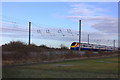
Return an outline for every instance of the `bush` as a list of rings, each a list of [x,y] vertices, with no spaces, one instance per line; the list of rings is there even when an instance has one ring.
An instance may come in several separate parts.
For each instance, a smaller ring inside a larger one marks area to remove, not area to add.
[[[15,41],[11,41],[10,43],[3,45],[2,46],[2,51],[24,51],[22,50],[26,48],[26,44],[20,41],[16,41],[15,43]]]

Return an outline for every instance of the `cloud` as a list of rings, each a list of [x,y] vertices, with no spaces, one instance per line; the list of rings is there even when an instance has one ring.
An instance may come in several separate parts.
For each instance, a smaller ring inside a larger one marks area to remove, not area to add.
[[[99,7],[97,7],[93,5],[83,3],[75,4],[77,3],[73,4],[72,3],[71,8],[68,12],[69,12],[67,16],[64,16],[64,18],[70,19],[78,22],[78,20],[82,20],[82,26],[90,27],[91,29],[96,30],[101,33],[104,34],[102,33],[108,34],[114,36],[116,36],[117,38],[118,34],[118,24],[117,26],[118,22],[118,19],[114,17],[110,16],[106,15],[108,14],[102,14],[107,11],[108,11],[108,9]]]
[[[107,21],[104,20],[99,23],[92,25],[92,27],[102,32],[104,32],[110,34],[116,34],[117,36],[118,32],[118,22],[119,21],[115,20],[109,19],[111,20],[105,20]]]
[[[118,33],[118,19],[113,17],[105,16],[66,16],[66,18],[73,19],[82,20],[83,21],[87,21],[85,22],[89,24],[89,23],[93,23],[90,25],[87,26],[91,26],[93,28],[99,30],[97,31],[101,31],[107,33],[111,33],[109,34],[114,33]],[[86,25],[87,25],[88,24],[86,24]]]
[[[78,4],[74,4],[70,6],[72,7],[71,10],[70,9],[69,13],[72,14],[76,15],[74,14],[79,15],[84,15],[82,16],[86,15],[85,16],[95,15],[99,15],[101,13],[99,12],[107,11],[107,9],[105,9],[92,6],[94,5],[83,4],[85,3],[82,3]]]
[[[115,20],[115,18],[108,16],[65,16],[66,18],[73,19],[83,20],[90,21],[100,21],[103,20],[101,21],[106,20]]]

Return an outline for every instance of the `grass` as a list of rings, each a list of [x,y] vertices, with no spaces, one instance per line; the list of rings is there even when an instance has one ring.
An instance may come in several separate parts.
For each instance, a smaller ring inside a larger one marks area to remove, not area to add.
[[[30,65],[22,66],[12,67],[4,68],[3,66],[3,78],[117,78],[118,76],[118,58],[116,57],[114,57],[112,58],[99,59],[93,60],[74,60],[62,62],[54,63],[44,64]]]

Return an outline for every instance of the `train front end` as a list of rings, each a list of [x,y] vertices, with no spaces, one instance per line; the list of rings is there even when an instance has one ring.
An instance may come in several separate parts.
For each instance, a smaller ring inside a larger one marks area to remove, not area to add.
[[[73,42],[70,47],[70,50],[78,50],[78,46],[77,48],[78,43],[77,42]]]

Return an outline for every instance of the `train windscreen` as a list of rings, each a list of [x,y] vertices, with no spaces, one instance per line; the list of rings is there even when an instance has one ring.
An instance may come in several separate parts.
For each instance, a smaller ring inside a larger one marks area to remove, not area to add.
[[[77,43],[75,42],[74,42],[70,45],[73,46]]]

